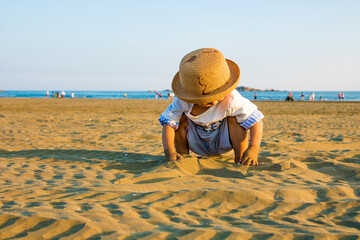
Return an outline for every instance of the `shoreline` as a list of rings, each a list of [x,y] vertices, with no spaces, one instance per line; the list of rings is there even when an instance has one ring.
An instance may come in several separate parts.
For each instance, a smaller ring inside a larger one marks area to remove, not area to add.
[[[88,99],[90,98],[103,99],[124,99],[125,94],[127,95],[127,99],[156,99],[156,96],[154,92],[142,91],[70,91],[66,91],[65,97],[70,99],[73,92],[75,99],[84,98]],[[239,92],[242,96],[253,102],[255,93],[257,93],[257,101],[281,101],[285,100],[288,95],[288,92]],[[10,91],[6,93],[0,93],[0,97],[11,97],[42,98],[46,98],[46,91]],[[332,101],[339,101],[338,97],[338,93],[333,91],[317,92],[315,91],[315,101],[321,101],[321,95],[323,100]],[[341,101],[360,101],[360,91],[346,91],[345,94],[345,99]],[[296,101],[301,101],[300,97],[302,92],[292,92],[292,93]],[[310,96],[312,92],[308,92],[304,92],[305,100],[309,101],[309,96]],[[158,92],[162,94],[163,99],[168,99],[168,92]],[[52,94],[50,94],[50,98],[53,98]]]
[[[0,95],[0,99],[40,99],[38,100],[51,99],[62,100],[66,99],[75,100],[128,100],[143,101],[141,100],[148,101],[171,101],[168,99],[161,99],[163,100],[155,99],[148,99],[124,98],[82,98],[78,97],[72,98],[68,97],[64,98],[58,98],[48,97],[50,98],[42,97],[44,98],[36,97],[1,97]],[[356,101],[357,100],[343,100],[339,101],[335,100],[319,101],[320,100],[310,101],[295,101],[275,100],[250,100],[252,99],[248,100],[254,103],[259,102],[275,102],[279,103],[283,102],[296,103],[294,102],[301,103],[308,103],[306,102],[312,103],[310,102],[317,103],[360,103],[360,100]]]

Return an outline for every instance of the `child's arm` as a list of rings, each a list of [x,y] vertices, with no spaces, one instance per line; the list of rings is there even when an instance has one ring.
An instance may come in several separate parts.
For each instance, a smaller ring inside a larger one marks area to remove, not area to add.
[[[243,154],[241,161],[239,163],[244,165],[248,165],[257,166],[258,164],[258,153],[260,146],[262,138],[263,130],[263,123],[261,119],[260,121],[253,125],[250,129],[250,139],[249,146]]]
[[[169,160],[174,161],[182,158],[182,156],[176,152],[174,144],[175,138],[175,130],[170,126],[166,124],[163,124],[162,139],[164,149],[165,157],[165,158],[168,162]]]

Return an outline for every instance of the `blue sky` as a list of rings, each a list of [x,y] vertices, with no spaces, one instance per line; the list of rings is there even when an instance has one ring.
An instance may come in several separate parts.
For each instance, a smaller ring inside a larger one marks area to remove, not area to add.
[[[155,89],[160,90],[170,88],[172,79],[177,71],[182,57],[189,52],[198,48],[209,47],[218,48],[227,58],[236,62],[241,70],[240,85],[264,89],[271,88],[286,90],[355,90],[360,91],[360,1],[285,0],[281,1],[230,1],[226,0],[218,1],[169,1],[122,1],[62,0],[56,1],[0,0],[0,89],[7,90],[144,90]]]

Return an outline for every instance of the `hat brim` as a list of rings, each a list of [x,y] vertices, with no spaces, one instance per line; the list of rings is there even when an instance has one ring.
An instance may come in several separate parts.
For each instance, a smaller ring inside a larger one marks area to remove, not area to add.
[[[184,90],[183,86],[182,86],[180,81],[179,72],[177,72],[173,79],[172,84],[172,89],[175,95],[180,99],[186,102],[197,104],[204,104],[213,102],[223,98],[236,88],[240,80],[240,70],[237,64],[230,60],[226,59],[226,61],[230,70],[230,77],[228,81],[221,87],[207,95],[202,95],[192,96]]]

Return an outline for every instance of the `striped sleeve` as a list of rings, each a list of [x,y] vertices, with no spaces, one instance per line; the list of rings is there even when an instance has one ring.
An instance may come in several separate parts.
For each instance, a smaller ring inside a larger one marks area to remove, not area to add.
[[[250,129],[254,124],[261,120],[264,116],[257,108],[257,106],[247,99],[240,95],[237,91],[233,91],[232,93],[232,97],[230,103],[228,107],[228,116],[235,116],[240,126],[246,129]]]
[[[161,125],[166,124],[170,126],[175,129],[178,129],[179,125],[179,122],[175,120],[166,118],[164,115],[161,115],[159,119],[159,121]]]
[[[259,110],[258,110],[256,110],[252,112],[250,116],[241,123],[240,122],[240,126],[241,126],[246,129],[250,129],[254,124],[258,122],[265,117],[264,116]]]
[[[188,108],[189,107],[187,103],[184,102],[176,97],[175,97],[173,102],[168,107],[161,115],[159,119],[159,121],[161,125],[166,124],[170,126],[175,129],[178,129],[179,125],[179,121],[182,115]]]

